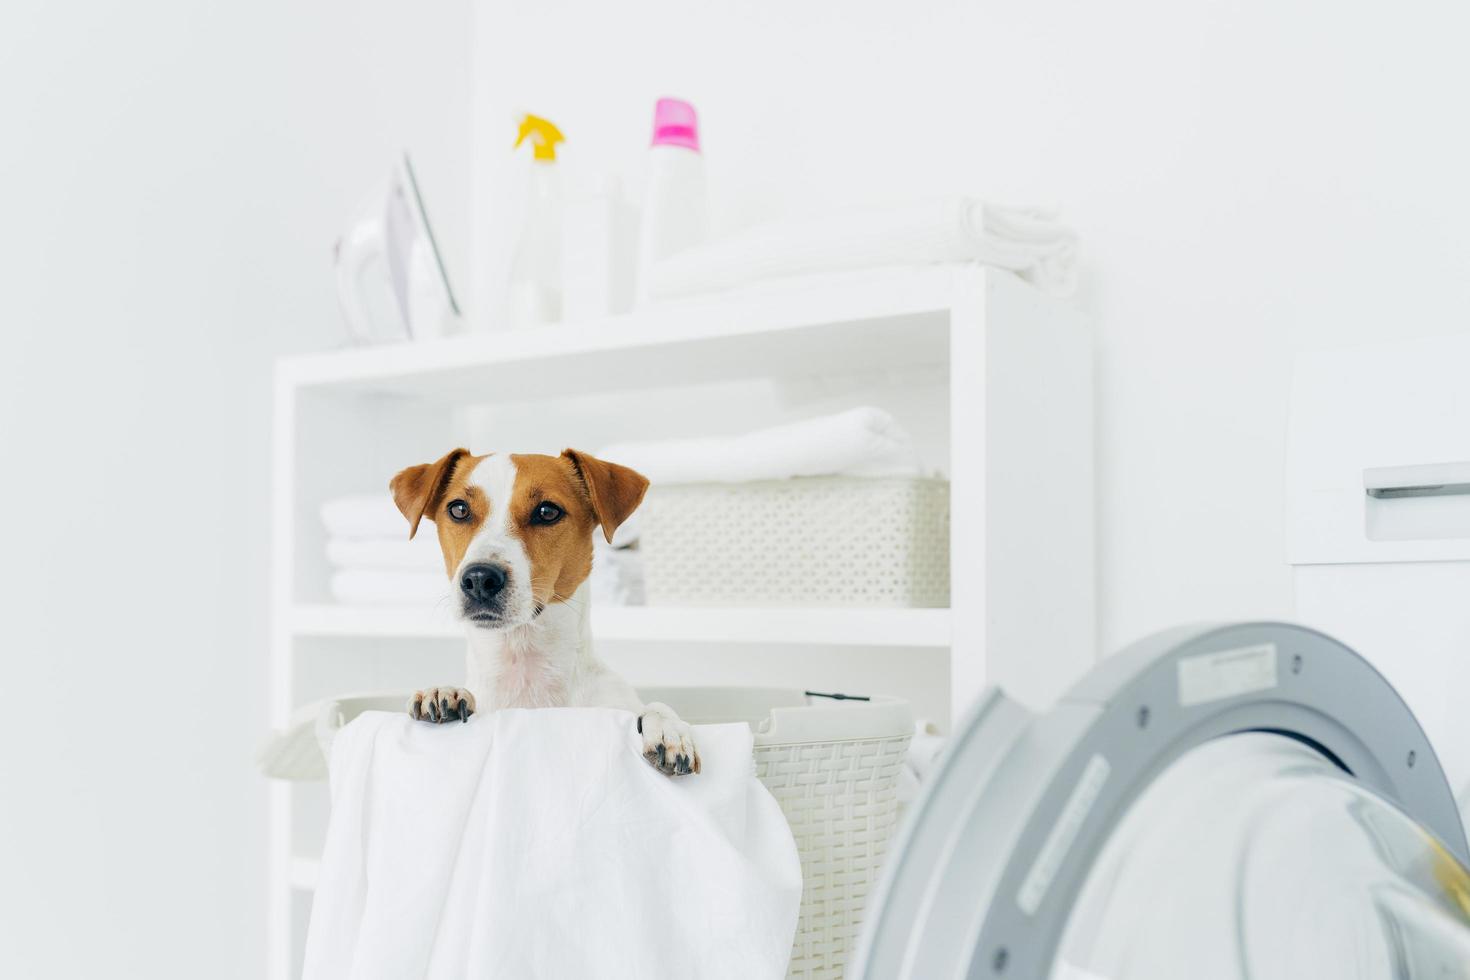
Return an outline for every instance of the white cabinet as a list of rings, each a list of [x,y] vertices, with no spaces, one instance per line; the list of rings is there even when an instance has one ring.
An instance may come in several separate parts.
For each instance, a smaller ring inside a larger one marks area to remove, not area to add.
[[[272,718],[280,727],[298,704],[328,694],[459,680],[462,635],[444,610],[338,608],[329,602],[318,506],[330,496],[381,488],[398,468],[437,457],[453,446],[557,452],[569,445],[591,450],[614,440],[731,432],[862,404],[885,407],[915,434],[927,463],[951,478],[951,609],[782,609],[594,608],[593,623],[603,657],[635,683],[778,684],[900,694],[943,724],[990,683],[1001,683],[1023,700],[1048,701],[1094,660],[1093,441],[1091,328],[1079,313],[1008,274],[971,267],[946,267],[807,280],[587,323],[285,359],[275,373]],[[326,800],[320,788],[275,784],[271,798],[270,967],[277,980],[294,975]]]

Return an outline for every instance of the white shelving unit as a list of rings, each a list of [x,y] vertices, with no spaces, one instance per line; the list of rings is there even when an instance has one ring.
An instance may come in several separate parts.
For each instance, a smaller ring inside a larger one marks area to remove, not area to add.
[[[317,508],[328,496],[379,486],[397,469],[469,440],[488,411],[495,432],[534,432],[535,405],[585,406],[594,415],[607,400],[666,390],[710,392],[687,400],[687,435],[699,434],[700,412],[718,411],[740,384],[764,383],[795,416],[815,402],[880,403],[891,395],[912,430],[931,432],[951,482],[951,609],[595,607],[592,620],[599,642],[677,651],[685,672],[739,650],[778,649],[783,656],[878,658],[896,684],[911,675],[911,657],[947,657],[948,676],[938,700],[958,712],[988,683],[999,683],[1024,700],[1050,699],[1094,659],[1092,461],[1092,367],[1089,325],[1076,311],[1005,273],[960,266],[812,280],[582,324],[283,359],[275,377],[271,717],[279,728],[306,696],[298,682],[303,665],[320,655],[313,681],[360,689],[347,666],[356,650],[377,665],[386,657],[450,650],[463,633],[444,610],[338,607],[328,601]],[[274,783],[270,800],[269,960],[271,980],[296,977],[305,912],[316,876],[315,854],[297,852],[310,805],[289,783]],[[632,410],[615,412],[620,438],[640,437],[643,421]],[[434,674],[421,683],[455,680]]]

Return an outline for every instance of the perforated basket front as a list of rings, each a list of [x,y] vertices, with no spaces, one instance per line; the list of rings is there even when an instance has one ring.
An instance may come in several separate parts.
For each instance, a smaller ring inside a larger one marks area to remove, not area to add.
[[[663,605],[779,605],[913,607],[944,607],[949,605],[949,482],[927,478],[810,477],[787,480],[721,484],[656,485],[647,496],[640,547],[644,555],[647,601]]]

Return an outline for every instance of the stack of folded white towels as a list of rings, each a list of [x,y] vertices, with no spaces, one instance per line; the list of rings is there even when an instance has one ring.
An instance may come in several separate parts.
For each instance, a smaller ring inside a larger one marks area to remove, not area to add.
[[[410,541],[407,523],[386,491],[373,494],[350,495],[326,501],[320,512],[327,534],[326,557],[333,571],[328,588],[337,602],[355,605],[430,605],[450,596],[450,586],[434,526],[425,524]]]
[[[1045,208],[1003,206],[968,197],[940,197],[899,205],[857,208],[775,221],[675,253],[657,263],[650,272],[650,293],[654,299],[673,299],[750,286],[794,277],[848,273],[875,268],[974,263],[1010,271],[1055,295],[1070,295],[1077,286],[1077,237],[1072,229],[1059,221],[1055,212]]]
[[[411,541],[408,536],[407,524],[387,492],[344,496],[326,501],[320,512],[327,533],[326,556],[332,571],[328,589],[336,602],[349,605],[436,605],[450,599],[455,591],[447,575],[435,528],[426,522]],[[634,550],[599,546],[589,584],[594,604],[638,604],[643,601],[641,568]],[[595,537],[597,544],[604,544],[601,536]]]

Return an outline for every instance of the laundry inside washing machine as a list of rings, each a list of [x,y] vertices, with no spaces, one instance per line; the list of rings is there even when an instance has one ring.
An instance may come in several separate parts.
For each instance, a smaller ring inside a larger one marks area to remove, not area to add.
[[[1374,980],[1381,978],[1470,978],[1470,884],[1465,837],[1447,782],[1418,724],[1391,687],[1354,652],[1317,632],[1275,623],[1165,633],[1103,662],[1049,712],[1034,713],[993,691],[958,730],[945,759],[896,841],[860,947],[855,977],[1014,977],[1059,980]]]
[[[1243,733],[1207,742],[1187,752],[1144,790],[1099,851],[1068,919],[1051,973],[1058,980],[1089,980],[1096,977],[1179,977],[1180,966],[1189,965],[1191,980],[1426,977],[1470,976],[1470,929],[1466,929],[1467,876],[1459,863],[1405,813],[1356,782],[1314,747],[1276,733]]]

